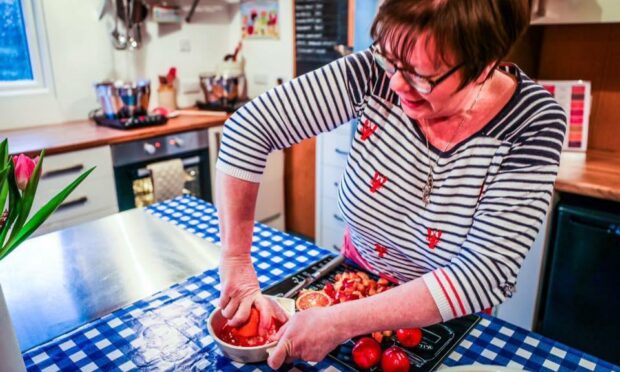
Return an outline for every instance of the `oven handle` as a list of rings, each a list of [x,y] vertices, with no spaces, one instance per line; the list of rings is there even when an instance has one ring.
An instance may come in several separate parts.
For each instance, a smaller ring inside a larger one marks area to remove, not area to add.
[[[186,158],[182,159],[182,161],[184,168],[194,166],[199,164],[200,162],[200,157],[198,156],[192,156],[194,157]],[[141,178],[150,176],[150,171],[146,168],[138,168],[136,172],[138,178]]]

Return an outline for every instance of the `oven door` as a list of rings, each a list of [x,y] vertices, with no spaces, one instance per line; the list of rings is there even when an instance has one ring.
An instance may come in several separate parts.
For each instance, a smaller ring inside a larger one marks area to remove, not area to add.
[[[115,167],[115,179],[118,202],[120,211],[138,207],[143,207],[154,203],[153,186],[150,172],[147,168],[147,165],[155,161],[143,161],[141,162]],[[184,195],[191,195],[212,203],[211,195],[210,178],[208,152],[204,150],[199,150],[192,152],[188,152],[157,159],[156,162],[179,158],[183,163],[186,174],[185,184],[183,192]]]

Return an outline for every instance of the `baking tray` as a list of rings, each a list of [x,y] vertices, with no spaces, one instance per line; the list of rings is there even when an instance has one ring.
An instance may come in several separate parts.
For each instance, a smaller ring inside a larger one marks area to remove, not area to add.
[[[397,343],[395,335],[383,338],[381,345],[383,350],[393,345],[397,345],[403,349],[409,358],[411,366],[410,371],[432,371],[438,368],[442,362],[473,328],[482,319],[477,315],[469,315],[459,318],[422,328],[423,338],[421,343],[413,348],[407,348]],[[334,257],[329,256],[266,288],[263,293],[268,295],[281,296],[296,285],[317,271]],[[376,281],[379,277],[362,269],[347,259],[343,264],[338,266],[322,278],[309,285],[306,289],[321,290],[327,282],[334,282],[336,274],[348,271],[363,271]],[[329,356],[351,370],[358,370],[352,359],[351,352],[355,342],[360,337],[354,337],[331,352]],[[381,368],[375,367],[369,371],[379,371]]]

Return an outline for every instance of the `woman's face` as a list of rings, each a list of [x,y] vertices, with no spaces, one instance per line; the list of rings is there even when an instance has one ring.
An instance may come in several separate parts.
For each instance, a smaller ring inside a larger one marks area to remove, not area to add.
[[[413,119],[443,119],[468,110],[473,99],[472,95],[477,93],[476,84],[469,84],[457,93],[458,86],[462,80],[462,69],[458,70],[436,85],[430,93],[421,93],[407,82],[400,70],[390,77],[390,87],[400,98],[401,107],[408,116]],[[418,75],[426,77],[431,80],[435,80],[463,61],[457,61],[448,54],[449,64],[442,61],[436,50],[433,38],[423,34],[416,43],[414,48],[409,55],[407,66],[413,67]],[[383,54],[401,69],[404,63],[393,60],[389,42]]]

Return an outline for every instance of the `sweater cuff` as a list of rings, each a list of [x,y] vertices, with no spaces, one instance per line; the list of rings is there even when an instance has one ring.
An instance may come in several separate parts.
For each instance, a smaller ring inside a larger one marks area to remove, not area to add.
[[[236,178],[256,183],[260,183],[262,178],[262,174],[255,173],[232,166],[223,162],[218,159],[216,163],[216,169],[221,171],[226,174],[235,178]]]
[[[456,282],[454,278],[451,278],[447,270],[442,268],[426,273],[422,277],[433,298],[443,320],[446,321],[462,316],[467,315],[460,296],[454,285]]]

